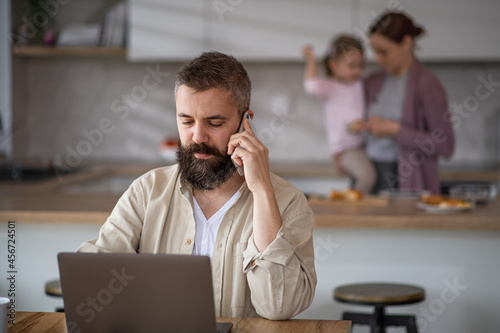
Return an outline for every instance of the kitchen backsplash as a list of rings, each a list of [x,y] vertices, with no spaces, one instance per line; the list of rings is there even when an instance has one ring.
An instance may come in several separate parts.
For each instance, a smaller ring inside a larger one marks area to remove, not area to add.
[[[75,166],[101,161],[121,161],[158,163],[162,161],[158,146],[166,137],[177,137],[174,94],[175,75],[182,63],[128,63],[123,59],[64,58],[60,59],[28,59],[14,58],[14,77],[14,158],[55,159],[62,165]],[[302,83],[303,63],[246,63],[253,87],[251,108],[255,113],[254,121],[259,138],[269,147],[271,161],[277,163],[330,163],[323,123],[322,107],[318,101],[305,94]],[[496,64],[468,64],[427,64],[428,68],[440,78],[447,92],[457,140],[456,150],[451,160],[440,162],[448,166],[491,166],[499,163],[500,66]],[[367,68],[367,73],[376,68],[372,65]]]

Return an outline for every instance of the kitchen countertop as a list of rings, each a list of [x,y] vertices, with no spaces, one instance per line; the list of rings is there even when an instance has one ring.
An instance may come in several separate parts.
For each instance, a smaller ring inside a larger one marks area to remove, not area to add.
[[[0,190],[0,221],[5,222],[11,220],[18,222],[47,223],[73,223],[102,224],[106,220],[121,194],[63,194],[59,189],[72,185],[99,179],[111,175],[120,175],[134,178],[155,167],[154,165],[126,166],[104,165],[90,167],[79,172],[48,180],[15,184],[3,183]],[[416,209],[416,201],[392,200],[386,205],[364,205],[360,203],[348,203],[340,205],[321,205],[311,204],[316,217],[316,227],[359,228],[375,228],[450,229],[493,230],[500,230],[500,200],[484,207],[477,207],[468,212],[445,213],[429,213]],[[491,181],[498,181],[500,177],[500,170],[492,170],[488,172],[466,172],[454,171],[449,173],[443,172],[440,179]],[[276,166],[271,169],[278,174],[285,177],[300,176],[304,177],[304,171],[308,167],[294,166]],[[328,175],[335,177],[326,167],[312,166],[310,177],[322,177]]]
[[[279,164],[271,165],[271,170],[282,177],[299,178],[340,178],[340,177],[344,178],[347,176],[337,173],[331,164],[315,163],[305,165],[289,163],[291,164]],[[441,181],[454,180],[483,181],[500,181],[500,166],[498,167],[479,168],[477,167],[465,167],[461,168],[457,167],[453,167],[441,168],[439,175]]]
[[[500,199],[486,206],[479,206],[467,211],[461,211],[449,213],[430,213],[416,208],[417,200],[391,200],[386,206],[365,206],[354,203],[347,203],[343,205],[319,206],[312,206],[316,219],[316,227],[356,228],[397,229],[454,229],[477,230],[500,230]]]

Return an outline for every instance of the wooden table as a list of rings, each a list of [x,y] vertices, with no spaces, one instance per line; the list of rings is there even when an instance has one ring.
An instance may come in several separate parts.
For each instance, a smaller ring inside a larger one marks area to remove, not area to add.
[[[222,317],[217,319],[218,322],[229,322],[233,323],[232,333],[258,332],[271,332],[303,333],[312,332],[345,333],[351,332],[351,326],[350,321],[334,320],[303,320],[295,319],[284,321],[272,321],[264,319],[254,318],[232,318]],[[64,313],[40,312],[17,312],[15,325],[9,325],[9,333],[67,333]]]

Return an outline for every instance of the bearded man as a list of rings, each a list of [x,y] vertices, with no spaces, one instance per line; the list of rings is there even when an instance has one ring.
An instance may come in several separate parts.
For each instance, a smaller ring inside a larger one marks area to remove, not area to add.
[[[77,251],[84,252],[126,252],[206,255],[211,258],[216,313],[217,317],[263,317],[275,320],[288,319],[305,310],[313,300],[317,280],[315,271],[312,235],[314,224],[314,216],[303,194],[284,180],[269,171],[268,150],[255,135],[247,119],[242,120],[245,111],[253,118],[254,112],[250,110],[251,83],[246,70],[235,58],[218,52],[207,52],[185,65],[176,76],[175,95],[179,141],[177,164],[152,170],[135,180],[120,199],[100,231],[98,238],[84,243]],[[243,177],[236,170],[233,161],[244,169]],[[237,131],[242,123],[244,132]]]

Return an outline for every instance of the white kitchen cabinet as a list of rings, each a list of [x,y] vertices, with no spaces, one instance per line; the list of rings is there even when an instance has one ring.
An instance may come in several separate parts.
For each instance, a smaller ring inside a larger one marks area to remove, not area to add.
[[[478,60],[500,60],[500,47],[496,35],[500,28],[500,21],[495,17],[500,11],[500,0],[480,0],[472,2],[465,0],[315,0],[308,1],[295,0],[130,0],[130,19],[128,59],[132,61],[183,60],[191,59],[206,50],[216,50],[231,54],[242,60],[257,61],[296,61],[302,59],[299,49],[305,43],[313,44],[318,54],[323,55],[332,37],[343,32],[349,32],[362,37],[367,42],[366,32],[372,21],[387,9],[404,10],[427,29],[428,33],[418,44],[417,53],[422,60],[455,60],[459,61]],[[369,59],[373,57],[367,46]]]
[[[130,0],[130,27],[128,59],[132,61],[159,60],[175,60],[190,59],[207,50],[215,50],[231,54],[242,60],[301,60],[300,47],[306,43],[312,43],[319,53],[323,54],[332,36],[341,32],[348,32],[351,24],[350,0],[333,1],[325,0],[315,0],[309,1],[293,0],[196,0],[185,2],[177,0],[162,1],[156,0]]]
[[[153,60],[182,60],[193,57],[201,53],[205,48],[205,34],[206,26],[204,10],[205,0],[191,0],[187,1],[173,0],[130,0],[129,5],[129,44],[127,56],[130,61]]]
[[[371,1],[360,1],[360,7],[359,21],[354,23],[356,27],[361,27],[365,35],[373,20],[386,10],[401,10],[409,14],[415,21],[423,26],[427,32],[417,43],[416,52],[420,59],[431,61],[443,61],[491,60],[496,61],[500,60],[500,43],[498,43],[498,33],[500,29],[500,20],[497,19],[500,12],[500,1],[494,0],[480,0],[474,1],[460,0],[373,0]],[[371,52],[368,52],[369,58],[373,58]]]
[[[293,0],[252,0],[250,1],[243,1],[231,11],[227,11],[221,15],[215,8],[211,12],[210,47],[221,52],[229,53],[241,60],[297,60],[301,59],[300,47],[308,42],[313,45],[318,54],[323,55],[332,37],[337,34],[344,32],[349,32],[351,24],[351,0],[315,0],[311,1]]]

